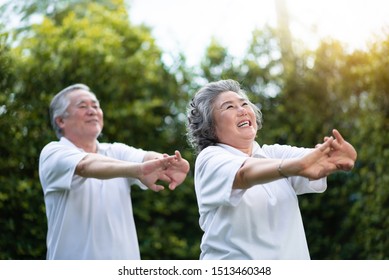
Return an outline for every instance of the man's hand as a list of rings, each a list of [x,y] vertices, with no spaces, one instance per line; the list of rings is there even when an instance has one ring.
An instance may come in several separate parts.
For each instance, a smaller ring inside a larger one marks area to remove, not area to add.
[[[171,179],[164,174],[165,171],[169,164],[169,161],[174,157],[165,157],[163,158],[155,159],[146,161],[140,164],[139,179],[142,183],[150,189],[156,192],[163,190],[165,188],[161,185],[157,185],[157,181],[161,180],[170,183]]]
[[[169,161],[168,167],[165,171],[165,175],[170,178],[170,180],[169,189],[173,190],[184,181],[190,168],[189,164],[187,160],[183,159],[179,151],[175,151],[175,155],[172,161]]]
[[[184,181],[189,170],[189,165],[188,161],[182,158],[180,152],[176,150],[175,155],[170,156],[165,153],[162,158],[155,159],[146,161],[141,164],[141,172],[140,181],[150,189],[157,192],[162,190],[165,188],[161,185],[157,185],[157,181],[163,181],[169,183],[169,189],[173,190],[180,184]]]

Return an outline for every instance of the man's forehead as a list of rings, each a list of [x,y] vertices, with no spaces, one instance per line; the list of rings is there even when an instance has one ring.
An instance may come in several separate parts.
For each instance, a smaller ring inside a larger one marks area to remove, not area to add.
[[[70,93],[70,99],[77,104],[87,102],[99,103],[98,99],[96,97],[93,93],[83,90],[76,90]]]

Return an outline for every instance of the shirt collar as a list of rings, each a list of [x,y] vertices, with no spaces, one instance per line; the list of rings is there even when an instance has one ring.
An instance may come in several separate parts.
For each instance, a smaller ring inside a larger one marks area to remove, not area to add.
[[[250,157],[261,158],[267,158],[266,154],[263,151],[260,145],[255,141],[253,143],[253,149],[252,156]],[[237,155],[244,156],[248,157],[248,155],[237,149],[231,146],[225,144],[219,143],[216,145],[219,146],[225,149],[231,153]]]
[[[73,144],[73,142],[72,142],[65,137],[63,135],[60,139],[60,143],[69,147],[73,147],[83,152],[86,152],[81,148],[80,148]],[[100,144],[98,140],[96,140],[97,144],[97,153],[99,153],[99,151],[102,151],[107,149],[102,145]]]

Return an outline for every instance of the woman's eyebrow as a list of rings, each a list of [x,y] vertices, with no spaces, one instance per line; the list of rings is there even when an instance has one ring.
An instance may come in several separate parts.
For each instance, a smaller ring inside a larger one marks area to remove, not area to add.
[[[233,102],[229,100],[224,102],[220,105],[220,108],[223,108],[225,106],[233,103]]]
[[[220,105],[220,108],[222,108],[222,107],[233,103],[233,101],[229,100],[228,100],[224,102]],[[244,98],[239,98],[238,102],[239,101],[240,102],[244,102],[248,100]]]

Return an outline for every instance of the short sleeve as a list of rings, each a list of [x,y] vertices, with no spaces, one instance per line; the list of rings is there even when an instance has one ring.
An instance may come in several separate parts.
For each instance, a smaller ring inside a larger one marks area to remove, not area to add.
[[[110,145],[110,149],[107,151],[109,156],[113,157],[120,160],[139,163],[143,162],[145,156],[147,152],[144,150],[139,148],[135,148],[122,143],[114,143]]]
[[[298,195],[308,193],[321,193],[325,191],[327,187],[327,181],[326,177],[316,180],[310,180],[304,177],[298,176],[294,176],[288,178],[293,188]],[[297,147],[286,145],[280,145],[277,144],[273,145],[264,145],[263,149],[268,156],[272,158],[286,159],[287,158],[300,158],[313,150],[310,148],[305,148]]]
[[[147,152],[143,149],[137,148],[121,143],[117,143],[109,144],[106,143],[100,144],[101,149],[102,149],[101,153],[107,156],[120,160],[139,163],[143,162],[145,156]],[[149,189],[138,179],[129,177],[128,180],[130,186],[135,185],[139,186],[143,190]]]
[[[200,212],[206,212],[222,205],[227,205],[236,206],[240,199],[246,190],[233,190],[232,187],[235,176],[237,172],[247,158],[247,157],[236,155],[226,152],[222,147],[212,146],[203,150],[199,155],[196,161],[195,168],[195,188]]]
[[[63,145],[58,142],[53,142],[45,146],[40,155],[39,164],[39,174],[44,193],[45,195],[50,192],[54,191],[70,189],[73,176],[77,165],[87,154],[75,148]]]

